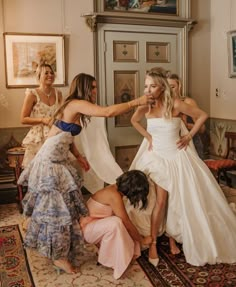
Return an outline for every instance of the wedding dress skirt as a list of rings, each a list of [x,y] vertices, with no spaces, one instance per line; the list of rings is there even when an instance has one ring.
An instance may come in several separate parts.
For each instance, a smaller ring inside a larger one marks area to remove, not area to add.
[[[90,170],[85,172],[82,170],[84,185],[91,193],[95,193],[98,190],[104,187],[104,183],[114,184],[119,176],[123,173],[122,170],[116,162],[111,152],[107,136],[105,125],[105,117],[91,117],[90,121],[86,127],[82,130],[79,137],[75,137],[75,142],[80,152],[85,155],[90,165]]]
[[[220,263],[231,263],[236,262],[236,216],[231,209],[219,185],[206,165],[198,156],[192,144],[185,149],[178,150],[176,143],[179,138],[180,133],[187,133],[186,128],[180,118],[173,118],[169,120],[161,118],[151,118],[147,120],[147,130],[152,136],[153,149],[148,152],[148,141],[144,139],[130,169],[139,169],[145,172],[158,185],[168,192],[168,206],[166,222],[166,232],[178,242],[183,243],[183,249],[187,262],[193,265],[200,266],[207,263],[211,264]]]

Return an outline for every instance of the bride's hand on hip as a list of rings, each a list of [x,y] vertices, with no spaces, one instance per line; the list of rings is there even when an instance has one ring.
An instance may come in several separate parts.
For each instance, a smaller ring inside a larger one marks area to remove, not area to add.
[[[184,149],[182,148],[186,149],[188,147],[189,143],[190,142],[192,138],[190,134],[186,134],[188,135],[181,136],[179,140],[178,140],[176,144],[177,144],[178,149]]]

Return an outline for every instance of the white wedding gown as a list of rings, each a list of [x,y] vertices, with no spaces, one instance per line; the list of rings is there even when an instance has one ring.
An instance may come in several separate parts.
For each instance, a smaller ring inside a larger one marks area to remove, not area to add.
[[[186,128],[180,118],[172,118],[170,121],[162,118],[152,118],[147,120],[147,130],[152,135],[153,147],[152,151],[148,151],[148,141],[144,139],[130,169],[139,169],[145,172],[158,185],[168,191],[168,206],[166,224],[166,232],[178,242],[183,243],[183,249],[187,262],[193,265],[200,266],[207,263],[211,264],[220,263],[231,263],[236,262],[236,216],[230,208],[220,187],[206,165],[198,156],[193,146],[189,146],[186,150],[178,150],[176,142],[179,138],[180,130],[182,134],[187,132]],[[142,226],[142,216],[140,222]]]

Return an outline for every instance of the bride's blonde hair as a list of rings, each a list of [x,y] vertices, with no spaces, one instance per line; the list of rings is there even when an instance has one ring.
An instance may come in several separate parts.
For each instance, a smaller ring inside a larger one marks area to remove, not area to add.
[[[160,85],[163,89],[163,95],[160,99],[164,107],[165,112],[164,113],[164,117],[168,119],[170,119],[172,116],[172,110],[174,105],[174,101],[173,94],[172,90],[167,81],[167,76],[166,78],[167,72],[164,68],[160,67],[155,67],[148,71],[147,70],[146,76],[150,76],[154,80],[156,84]]]

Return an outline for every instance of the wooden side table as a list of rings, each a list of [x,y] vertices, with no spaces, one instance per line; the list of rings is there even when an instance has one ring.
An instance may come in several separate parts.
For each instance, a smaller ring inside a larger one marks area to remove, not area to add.
[[[17,199],[19,206],[20,212],[24,211],[23,210],[22,207],[23,191],[23,187],[17,183],[22,170],[22,163],[25,151],[25,148],[21,147],[16,147],[9,149],[7,152],[8,161],[9,167],[13,168],[15,176],[16,183],[17,189],[17,195],[18,193]]]

